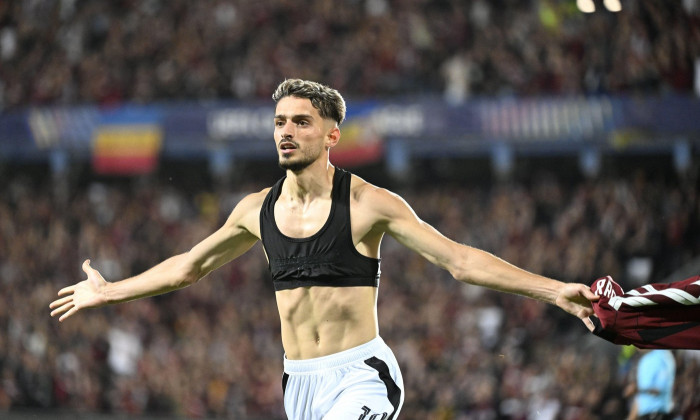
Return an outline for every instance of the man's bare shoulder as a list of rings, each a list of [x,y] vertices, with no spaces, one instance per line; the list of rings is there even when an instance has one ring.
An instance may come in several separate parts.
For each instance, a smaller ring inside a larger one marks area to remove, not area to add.
[[[373,195],[377,194],[381,188],[368,182],[362,178],[354,174],[352,174],[350,187],[351,191],[351,199],[354,201],[359,202],[371,199]]]
[[[358,206],[364,211],[372,210],[381,214],[397,203],[402,200],[397,194],[385,188],[380,187],[366,181],[353,173],[351,181],[351,202],[353,206]]]
[[[236,225],[243,228],[259,238],[260,237],[259,218],[260,211],[267,195],[271,188],[269,187],[260,191],[248,194],[240,200],[233,210],[227,221],[227,225]]]
[[[265,199],[271,188],[272,187],[268,187],[256,192],[250,193],[244,196],[239,202],[234,210],[234,211],[239,208],[244,211],[250,211],[259,212]]]

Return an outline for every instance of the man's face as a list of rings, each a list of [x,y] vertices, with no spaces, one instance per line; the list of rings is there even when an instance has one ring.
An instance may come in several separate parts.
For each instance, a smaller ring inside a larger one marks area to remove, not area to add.
[[[279,100],[276,107],[274,122],[275,126],[274,137],[277,147],[280,168],[297,172],[307,167],[325,153],[326,141],[329,130],[333,128],[333,124],[329,121],[322,118],[317,110],[312,105],[309,99],[290,96]]]

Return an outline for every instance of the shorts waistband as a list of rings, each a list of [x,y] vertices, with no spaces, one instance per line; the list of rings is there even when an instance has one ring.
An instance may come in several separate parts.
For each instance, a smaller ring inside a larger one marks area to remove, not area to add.
[[[340,367],[360,361],[363,361],[373,356],[386,347],[386,345],[380,336],[377,337],[366,343],[343,351],[326,356],[316,358],[300,360],[290,360],[284,357],[284,372],[292,374],[314,373],[319,371],[336,369]]]

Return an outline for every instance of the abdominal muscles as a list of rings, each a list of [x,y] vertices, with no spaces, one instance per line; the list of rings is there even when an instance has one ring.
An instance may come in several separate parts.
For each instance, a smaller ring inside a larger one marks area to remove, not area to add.
[[[324,356],[342,351],[365,343],[376,337],[378,333],[376,310],[376,302],[377,288],[364,286],[356,287],[331,287],[314,286],[278,291],[276,295],[281,322],[282,340],[286,357],[292,360],[306,359]]]

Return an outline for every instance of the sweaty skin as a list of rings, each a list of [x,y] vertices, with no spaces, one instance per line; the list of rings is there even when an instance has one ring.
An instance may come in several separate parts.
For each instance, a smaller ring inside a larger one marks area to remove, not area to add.
[[[448,271],[456,280],[525,296],[556,305],[581,319],[589,329],[593,328],[589,318],[593,313],[590,301],[598,299],[586,285],[560,282],[522,270],[486,252],[452,241],[421,220],[401,197],[389,191],[375,186],[353,175],[351,182],[350,206],[352,238],[358,252],[368,257],[379,258],[380,243],[385,233],[432,263]],[[107,282],[87,261],[82,265],[88,279],[59,290],[59,298],[50,304],[51,314],[63,321],[81,310],[164,293],[194,284],[213,270],[245,253],[260,239],[260,210],[269,188],[244,197],[234,209],[224,225],[187,252],[171,257],[143,273],[121,281]],[[275,220],[283,235],[298,238],[308,237],[320,230],[329,216],[334,169],[329,160],[329,151],[340,140],[340,131],[335,121],[322,117],[308,99],[291,96],[280,99],[276,106],[274,138],[281,167],[287,168],[287,176],[274,209]],[[378,335],[377,310],[377,287],[322,287],[318,286],[277,291],[276,296],[281,322],[281,335],[286,357],[290,359],[308,359],[336,353],[370,341]]]

